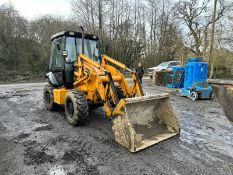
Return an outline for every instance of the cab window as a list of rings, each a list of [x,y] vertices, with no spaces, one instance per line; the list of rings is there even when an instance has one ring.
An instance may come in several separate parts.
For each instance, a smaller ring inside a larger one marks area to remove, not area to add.
[[[62,57],[62,38],[58,38],[57,40],[56,38],[52,44],[52,50],[51,59],[53,60],[52,63],[52,67],[61,67],[62,69],[63,65],[63,61],[64,61]]]
[[[66,49],[68,53],[68,60],[72,62],[75,62],[77,58],[77,55],[82,52],[82,38],[66,37]],[[84,55],[85,55],[95,61],[98,61],[99,53],[97,45],[97,41],[93,40],[85,39],[84,42]]]
[[[66,59],[70,62],[75,62],[77,58],[77,50],[75,44],[75,38],[73,37],[66,37],[66,49],[68,53],[68,58]]]
[[[98,60],[99,56],[99,51],[97,46],[97,42],[98,41],[94,40],[85,39],[84,42],[84,54],[90,58],[94,61],[98,61],[96,62],[100,61]],[[78,54],[82,52],[82,39],[80,38],[76,38],[76,42],[77,52]]]

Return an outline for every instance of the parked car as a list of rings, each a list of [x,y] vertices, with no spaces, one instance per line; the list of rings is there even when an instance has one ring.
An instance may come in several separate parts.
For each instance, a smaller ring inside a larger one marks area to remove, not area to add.
[[[172,66],[181,66],[181,62],[179,61],[167,61],[169,62],[164,62],[155,67],[149,68],[148,73],[148,74],[152,80],[153,74],[154,71],[158,72],[164,70],[171,70],[172,68]]]

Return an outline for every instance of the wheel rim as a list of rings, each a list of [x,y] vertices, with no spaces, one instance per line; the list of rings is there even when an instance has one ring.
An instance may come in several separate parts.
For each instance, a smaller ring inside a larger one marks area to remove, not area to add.
[[[69,101],[67,106],[68,108],[68,113],[69,113],[71,117],[73,117],[74,111],[74,107],[72,102],[70,101]]]
[[[191,94],[191,98],[192,100],[196,100],[196,95],[193,91]]]

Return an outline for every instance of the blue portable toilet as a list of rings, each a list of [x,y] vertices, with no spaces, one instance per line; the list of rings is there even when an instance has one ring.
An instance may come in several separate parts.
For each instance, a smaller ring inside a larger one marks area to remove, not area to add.
[[[213,92],[211,86],[206,82],[208,70],[208,64],[207,62],[203,62],[201,57],[193,57],[188,59],[186,63],[182,68],[178,67],[173,67],[173,79],[177,79],[177,75],[178,76],[180,77],[178,81],[175,82],[177,83],[167,84],[167,87],[178,88],[176,92],[177,96],[185,96],[190,98],[193,100],[201,99],[205,98],[212,99],[213,97]],[[181,70],[182,74],[177,74],[178,70]]]
[[[185,70],[185,75],[184,88],[188,88],[195,82],[201,82],[206,81],[207,77],[208,65],[208,63],[204,62],[199,62],[202,60],[199,58],[194,59],[196,58],[192,58],[188,59],[187,63],[184,68]]]

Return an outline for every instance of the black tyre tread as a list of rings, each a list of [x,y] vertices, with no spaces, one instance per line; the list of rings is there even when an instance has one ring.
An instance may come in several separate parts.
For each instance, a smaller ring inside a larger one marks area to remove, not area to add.
[[[77,110],[77,115],[79,116],[75,116],[75,119],[71,122],[68,120],[69,123],[74,126],[77,125],[79,126],[84,124],[86,121],[89,115],[89,111],[88,104],[83,93],[84,92],[82,92],[78,90],[72,90],[68,93],[72,93],[73,94],[75,99],[74,102],[76,103],[77,107],[77,108],[73,110]]]
[[[43,97],[44,99],[44,95],[45,91],[49,91],[51,99],[51,101],[54,101],[53,94],[53,90],[54,88],[49,85],[45,85],[44,88],[43,93]],[[44,100],[45,106],[48,110],[53,111],[57,110],[58,106],[56,103],[52,102],[51,104],[46,104],[45,102],[45,98]]]
[[[195,93],[196,94],[196,98],[194,99],[190,98],[194,101],[195,101],[199,99],[199,94],[196,92],[194,91],[190,94]]]
[[[81,106],[81,108],[78,108],[78,111],[83,114],[81,117],[84,118],[88,117],[84,115],[86,115],[87,114],[88,110],[88,105],[86,99],[84,98],[84,94],[80,91],[73,91],[74,95],[75,93],[76,102],[78,106]]]

